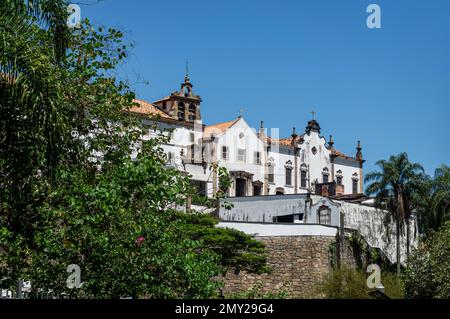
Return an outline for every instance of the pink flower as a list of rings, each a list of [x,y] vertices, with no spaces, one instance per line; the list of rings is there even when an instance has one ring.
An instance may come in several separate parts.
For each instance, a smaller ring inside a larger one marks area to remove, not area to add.
[[[143,236],[138,237],[135,241],[135,243],[139,246],[145,239]]]

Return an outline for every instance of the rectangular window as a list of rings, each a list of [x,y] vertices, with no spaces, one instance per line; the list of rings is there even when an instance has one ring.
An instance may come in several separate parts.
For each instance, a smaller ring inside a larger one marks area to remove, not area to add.
[[[195,137],[194,133],[190,133],[190,142],[193,143],[194,143],[195,139]]]
[[[331,223],[331,213],[330,209],[323,209],[319,211],[319,224],[328,225],[332,224]]]
[[[191,145],[190,146],[190,156],[191,162],[194,162],[195,154],[195,145],[193,144]]]
[[[308,172],[304,171],[301,171],[301,187],[305,188],[307,187],[306,178],[306,173]]]
[[[246,162],[246,150],[244,149],[238,149],[238,161],[242,162]]]
[[[275,182],[274,181],[274,170],[273,166],[269,166],[268,178],[268,182],[271,183]]]
[[[228,147],[226,146],[222,146],[222,159],[224,160],[228,160]]]
[[[325,174],[323,176],[323,183],[328,183],[328,179],[329,175]]]
[[[355,178],[352,182],[353,194],[357,194],[358,192],[358,180],[356,179]]]
[[[337,184],[338,186],[342,186],[342,178],[343,177],[339,176],[337,178]]]
[[[291,184],[292,186],[292,169],[290,168],[286,168],[286,185],[290,186]]]
[[[257,152],[254,152],[254,156],[255,164],[260,165],[261,163],[261,153],[259,151],[255,151]]]

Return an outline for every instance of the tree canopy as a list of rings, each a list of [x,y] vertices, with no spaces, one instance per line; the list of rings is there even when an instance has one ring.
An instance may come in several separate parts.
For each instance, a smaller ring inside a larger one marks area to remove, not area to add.
[[[34,297],[41,291],[49,291],[87,298],[116,298],[124,296],[155,298],[204,298],[216,296],[221,285],[218,275],[223,273],[224,265],[241,266],[257,272],[264,268],[265,258],[263,246],[245,234],[225,229],[215,230],[215,222],[200,223],[201,218],[180,214],[176,209],[183,206],[187,195],[192,193],[189,178],[166,166],[167,158],[160,146],[167,138],[163,135],[150,139],[142,138],[148,130],[141,121],[128,113],[135,96],[128,84],[117,78],[116,67],[127,58],[130,44],[124,42],[122,32],[112,28],[95,27],[86,19],[78,29],[65,30],[66,1],[2,1],[0,25],[0,99],[1,123],[0,146],[0,277],[2,287],[13,287],[17,279],[31,280]],[[82,287],[72,290],[66,286],[67,268],[71,264],[80,265]],[[215,232],[221,233],[221,238],[214,237]],[[13,32],[8,26],[15,23]],[[22,5],[19,11],[15,5]]]

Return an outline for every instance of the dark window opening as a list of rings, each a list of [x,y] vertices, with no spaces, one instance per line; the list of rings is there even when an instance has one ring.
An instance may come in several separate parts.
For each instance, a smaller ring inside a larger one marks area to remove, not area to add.
[[[258,151],[256,151],[254,157],[255,155],[255,164],[259,164],[257,165],[261,164],[261,153]]]
[[[189,105],[189,121],[195,121],[196,117],[196,106],[194,104],[190,104],[192,105]]]
[[[227,160],[228,158],[228,147],[224,146],[222,148],[222,158],[223,160]]]
[[[184,103],[179,103],[178,106],[178,120],[183,121],[185,120],[185,107]]]
[[[254,185],[253,188],[253,195],[256,196],[260,196],[261,194],[261,187],[257,185]]]
[[[307,186],[306,179],[306,171],[301,171],[301,187],[305,188],[307,187],[306,184]]]
[[[357,194],[358,192],[358,180],[356,179],[354,179],[352,183],[352,186],[353,194]]]
[[[274,170],[272,166],[269,167],[268,177],[268,181],[269,183],[273,183],[274,181]]]
[[[206,182],[202,181],[200,181],[192,180],[192,184],[195,188],[198,194],[202,196],[206,196],[207,195],[206,186]]]
[[[286,185],[292,185],[292,169],[290,168],[286,168]]]

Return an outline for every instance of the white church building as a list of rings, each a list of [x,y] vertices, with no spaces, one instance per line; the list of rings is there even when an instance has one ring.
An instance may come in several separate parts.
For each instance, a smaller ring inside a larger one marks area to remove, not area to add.
[[[321,135],[321,128],[314,116],[307,124],[303,133],[297,134],[294,128],[290,137],[280,138],[278,129],[265,129],[262,120],[259,129],[252,129],[242,116],[222,123],[207,125],[201,119],[201,97],[193,93],[193,87],[187,74],[180,89],[161,99],[150,103],[140,100],[134,100],[138,105],[131,108],[130,112],[140,117],[149,128],[149,137],[157,133],[151,128],[156,124],[159,129],[171,129],[170,141],[162,146],[167,155],[168,164],[189,175],[200,193],[212,198],[218,190],[218,178],[210,165],[214,163],[228,170],[232,178],[233,184],[227,191],[229,197],[235,197],[314,193],[320,195],[338,198],[344,197],[353,199],[363,196],[363,160],[359,140],[354,156],[349,156],[335,149],[332,135],[328,140]]]

